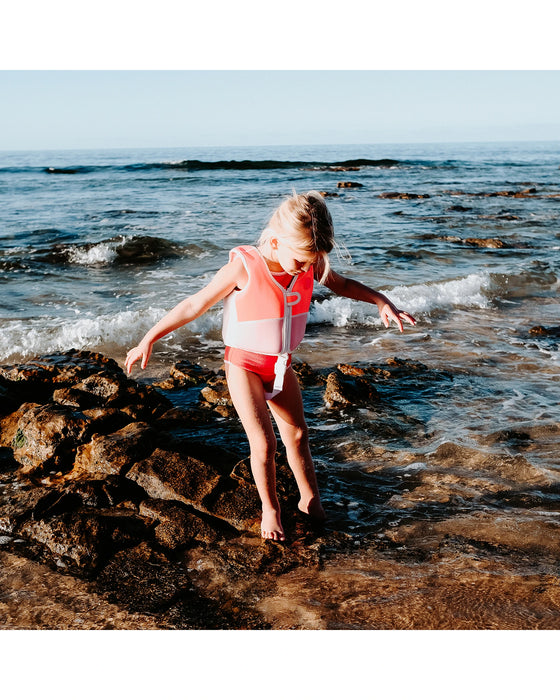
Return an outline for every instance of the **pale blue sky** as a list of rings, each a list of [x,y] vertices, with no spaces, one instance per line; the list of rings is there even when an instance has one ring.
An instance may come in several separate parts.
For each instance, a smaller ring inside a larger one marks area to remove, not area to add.
[[[368,70],[316,71],[300,70],[192,71],[186,70],[164,71],[28,71],[0,71],[0,150],[83,148],[216,146],[527,140],[560,140],[560,71],[549,70],[517,71],[382,71]]]

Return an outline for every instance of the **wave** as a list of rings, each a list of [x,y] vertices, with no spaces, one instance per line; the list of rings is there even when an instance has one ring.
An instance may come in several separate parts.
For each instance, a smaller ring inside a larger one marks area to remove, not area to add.
[[[459,279],[433,283],[407,286],[399,286],[383,291],[396,305],[414,315],[421,314],[428,316],[437,311],[446,311],[456,308],[488,308],[491,300],[489,293],[491,282],[490,275],[485,273],[475,273]],[[337,327],[352,325],[379,326],[383,325],[375,306],[362,302],[356,302],[346,298],[335,297],[313,302],[310,315],[310,323],[327,324]]]
[[[57,243],[46,249],[33,250],[27,262],[60,265],[69,264],[87,266],[120,265],[139,265],[153,263],[163,259],[186,257],[203,257],[213,246],[209,243],[202,246],[195,244],[181,245],[163,238],[137,235],[129,237],[122,236],[112,238],[96,243],[91,243],[68,245]]]
[[[60,319],[56,317],[4,322],[0,339],[0,361],[6,363],[49,353],[64,352],[71,348],[83,350],[102,350],[108,347],[117,347],[122,351],[136,345],[149,329],[154,325],[167,313],[169,308],[150,307],[136,311],[129,310],[103,315],[76,314],[75,318]],[[214,335],[221,326],[222,313],[220,309],[214,309],[204,316],[190,323],[186,329],[179,332],[182,334],[200,336]],[[158,342],[159,349],[172,348],[177,349],[177,337],[174,332]]]

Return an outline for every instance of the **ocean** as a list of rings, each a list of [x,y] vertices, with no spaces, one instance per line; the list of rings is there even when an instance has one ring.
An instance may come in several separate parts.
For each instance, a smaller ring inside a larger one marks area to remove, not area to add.
[[[333,296],[328,290],[316,285],[307,335],[294,357],[319,371],[347,363],[392,368],[396,358],[421,368],[404,379],[378,384],[385,410],[365,408],[332,413],[322,399],[322,388],[304,391],[312,448],[327,512],[335,527],[379,545],[387,528],[443,516],[442,507],[454,503],[454,515],[512,507],[506,499],[483,503],[458,476],[455,490],[445,478],[435,486],[439,497],[423,500],[420,494],[435,463],[478,464],[488,480],[503,478],[504,469],[521,456],[537,474],[558,478],[560,343],[558,290],[560,269],[560,142],[421,144],[11,152],[0,153],[0,277],[2,284],[0,365],[75,348],[99,351],[123,363],[127,351],[174,305],[203,286],[226,261],[231,247],[255,242],[275,207],[293,191],[325,191],[343,254],[332,253],[333,268],[381,291],[417,319],[416,327],[384,329],[375,307]],[[185,359],[217,370],[223,362],[220,304],[188,326],[159,341],[146,371],[134,370],[133,377],[147,383],[166,377],[173,363]],[[514,507],[547,517],[558,510],[558,493],[543,493],[541,481],[523,483],[530,497]],[[228,443],[231,429],[225,427],[223,435],[205,437]],[[174,400],[192,405],[193,396],[178,393]],[[338,187],[349,180],[361,187]],[[245,440],[240,429],[234,439]]]

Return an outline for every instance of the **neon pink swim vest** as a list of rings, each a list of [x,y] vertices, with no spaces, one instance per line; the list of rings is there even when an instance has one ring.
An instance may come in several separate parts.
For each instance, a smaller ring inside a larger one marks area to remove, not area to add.
[[[285,365],[287,354],[295,350],[303,338],[308,318],[313,288],[313,270],[312,265],[307,272],[294,276],[286,289],[273,276],[260,252],[253,246],[240,246],[230,251],[230,261],[239,256],[248,275],[248,281],[243,289],[231,292],[224,300],[224,309],[222,335],[226,345],[251,352],[280,356]]]

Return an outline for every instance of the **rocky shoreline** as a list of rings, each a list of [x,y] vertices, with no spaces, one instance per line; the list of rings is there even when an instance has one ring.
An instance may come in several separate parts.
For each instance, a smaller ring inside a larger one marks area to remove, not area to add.
[[[0,589],[9,589],[9,570],[20,570],[26,560],[35,571],[84,582],[91,596],[101,596],[118,622],[104,622],[100,616],[79,623],[50,616],[17,618],[16,592],[0,598],[0,628],[109,627],[185,629],[273,629],[555,627],[560,624],[560,582],[556,572],[560,549],[560,529],[556,516],[560,479],[532,467],[521,455],[497,460],[479,451],[443,444],[431,454],[429,468],[392,487],[387,503],[405,514],[405,520],[384,525],[362,544],[345,529],[316,530],[297,510],[296,485],[282,455],[278,454],[278,483],[288,541],[285,545],[261,540],[259,500],[243,449],[185,438],[184,425],[223,426],[223,421],[236,420],[223,375],[186,362],[175,364],[167,380],[146,387],[127,377],[115,361],[96,353],[75,350],[0,369],[0,559],[5,570]],[[423,365],[394,358],[383,368],[342,365],[319,373],[304,364],[295,366],[301,383],[320,388],[323,404],[334,413],[352,406],[378,406],[382,422],[383,401],[375,384],[381,381],[408,381],[413,374],[435,381],[450,380]],[[200,398],[193,408],[179,408],[163,393],[194,387]],[[525,498],[549,509],[550,518],[513,511]],[[516,596],[518,609],[500,616],[495,597]],[[488,587],[487,612],[483,611],[470,586]],[[446,602],[455,589],[467,610],[462,617]],[[387,468],[404,470],[416,457],[411,453]],[[462,499],[472,499],[473,508],[452,507]],[[411,607],[398,608],[404,595]]]

